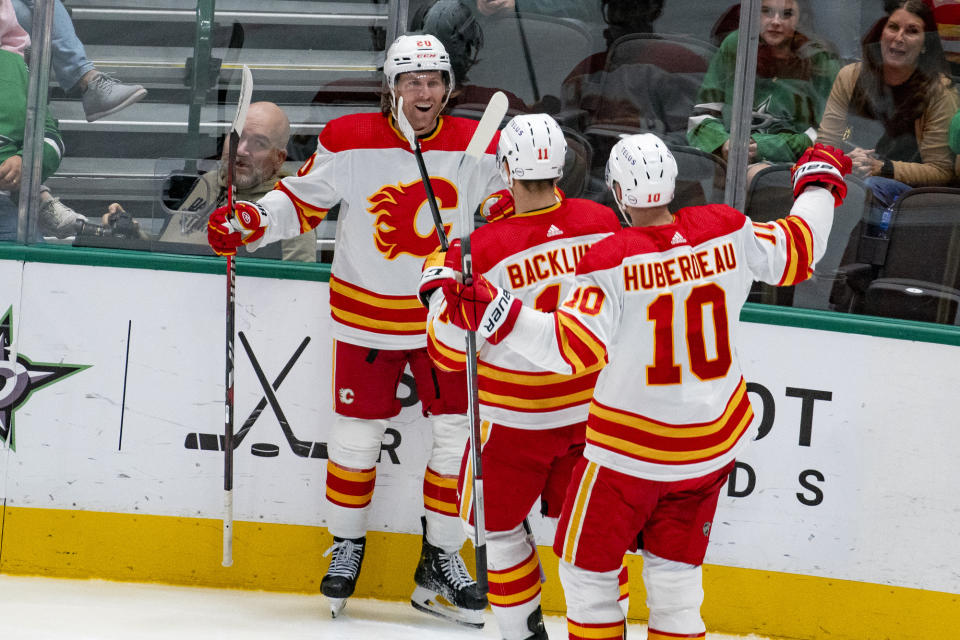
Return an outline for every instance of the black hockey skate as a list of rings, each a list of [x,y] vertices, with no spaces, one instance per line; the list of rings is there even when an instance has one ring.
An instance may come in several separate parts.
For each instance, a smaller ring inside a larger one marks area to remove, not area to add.
[[[458,552],[447,553],[429,543],[424,532],[421,555],[414,578],[417,585],[411,598],[411,605],[418,610],[468,626],[481,629],[484,625],[483,613],[488,603],[486,598],[468,572]]]
[[[333,554],[328,570],[321,583],[321,592],[330,602],[332,618],[336,618],[345,606],[347,598],[353,594],[364,556],[365,544],[365,537],[350,539],[334,537],[334,544],[325,552],[324,556]]]
[[[528,628],[533,634],[527,637],[525,640],[549,640],[545,628],[541,606],[539,607],[528,616],[527,623]]]

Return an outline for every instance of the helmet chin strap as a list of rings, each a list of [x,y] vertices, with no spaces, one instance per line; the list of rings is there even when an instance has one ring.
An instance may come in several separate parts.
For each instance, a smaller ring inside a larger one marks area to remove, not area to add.
[[[628,214],[622,201],[621,189],[618,183],[614,183],[616,188],[612,189],[615,203],[620,214],[621,222],[625,227],[633,226],[632,217]]]

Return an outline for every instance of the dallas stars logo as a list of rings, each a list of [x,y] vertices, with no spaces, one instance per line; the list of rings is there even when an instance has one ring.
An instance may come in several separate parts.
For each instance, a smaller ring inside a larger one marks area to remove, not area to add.
[[[15,413],[31,396],[34,392],[91,366],[50,363],[34,363],[27,357],[18,353],[14,356],[11,346],[13,342],[13,332],[11,324],[12,307],[9,307],[0,322],[0,442],[6,442],[11,450],[15,450],[15,437],[14,424]]]

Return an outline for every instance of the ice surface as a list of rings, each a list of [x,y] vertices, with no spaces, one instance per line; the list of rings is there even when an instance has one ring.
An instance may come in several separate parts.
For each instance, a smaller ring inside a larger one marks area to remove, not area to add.
[[[340,618],[332,621],[326,601],[322,596],[253,591],[195,588],[162,585],[0,575],[0,638],[7,640],[200,640],[301,640],[474,640],[500,638],[493,615],[488,612],[484,630],[463,627],[417,612],[407,603],[351,598]],[[546,622],[549,635],[554,640],[567,638],[564,617],[549,616]],[[733,636],[707,633],[708,640],[774,640],[758,636]],[[640,640],[646,637],[644,624],[632,624],[627,637]]]

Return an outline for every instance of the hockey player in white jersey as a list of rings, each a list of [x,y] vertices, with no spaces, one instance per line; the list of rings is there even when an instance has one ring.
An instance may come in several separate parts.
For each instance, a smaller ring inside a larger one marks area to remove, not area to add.
[[[557,519],[573,467],[582,457],[588,405],[600,366],[572,375],[557,375],[533,364],[491,338],[478,341],[478,385],[482,440],[482,457],[489,592],[488,597],[504,640],[547,639],[540,606],[540,569],[536,549],[524,531],[524,520],[538,501],[543,515]],[[565,197],[555,188],[563,167],[567,144],[560,126],[546,113],[515,116],[500,133],[496,160],[515,204],[507,216],[476,229],[469,240],[473,267],[492,282],[538,310],[553,311],[572,285],[576,263],[592,244],[622,228],[617,216],[612,209],[590,201]],[[428,320],[428,351],[441,369],[462,370],[466,365],[464,331],[445,318],[443,295],[433,295]],[[461,477],[461,516],[472,532],[472,467],[467,456]],[[421,289],[424,294],[439,286],[444,267],[425,269]],[[446,265],[460,265],[460,245],[455,241],[446,256]]]
[[[677,166],[667,147],[654,134],[639,134],[618,141],[607,164],[607,184],[633,225],[597,243],[579,261],[575,283],[554,314],[539,311],[479,274],[468,287],[451,278],[442,284],[451,321],[513,350],[542,367],[564,374],[583,372],[606,363],[598,378],[588,417],[584,458],[572,474],[554,544],[566,600],[569,638],[623,638],[625,619],[617,604],[617,572],[626,549],[642,533],[645,583],[649,610],[648,639],[705,638],[705,626],[700,614],[703,597],[701,569],[719,493],[739,451],[757,429],[736,352],[740,310],[755,279],[776,285],[793,285],[806,279],[825,250],[835,208],[847,193],[843,177],[850,172],[850,160],[839,150],[817,144],[802,155],[793,172],[795,202],[788,216],[770,223],[758,224],[725,204],[688,207],[672,215],[667,206],[673,196]]]
[[[224,207],[213,212],[208,227],[209,244],[220,254],[230,253],[243,243],[255,247],[314,229],[334,205],[340,204],[335,253],[330,275],[330,306],[332,315],[334,408],[337,414],[328,440],[325,519],[334,538],[330,567],[320,586],[336,616],[354,590],[364,556],[369,513],[375,485],[378,458],[387,423],[402,409],[396,391],[404,369],[409,364],[423,411],[433,426],[433,446],[423,480],[424,536],[412,604],[419,609],[469,625],[482,626],[486,599],[466,570],[459,553],[466,536],[458,516],[456,481],[468,431],[465,375],[461,372],[444,372],[432,366],[426,348],[425,328],[426,312],[416,294],[423,260],[439,246],[418,164],[398,124],[398,104],[418,139],[447,235],[459,235],[456,211],[461,201],[472,211],[486,195],[502,186],[495,166],[495,138],[480,163],[480,175],[469,193],[458,185],[458,165],[477,125],[476,121],[440,115],[456,82],[447,53],[438,39],[428,35],[400,36],[387,51],[384,67],[385,81],[383,113],[360,113],[331,120],[320,134],[316,153],[303,164],[296,177],[284,178],[257,203],[237,202],[235,218]]]

